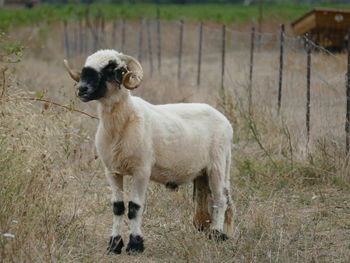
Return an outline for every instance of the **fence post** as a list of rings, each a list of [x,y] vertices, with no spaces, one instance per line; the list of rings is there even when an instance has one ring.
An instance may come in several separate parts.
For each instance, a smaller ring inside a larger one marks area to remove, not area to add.
[[[67,21],[65,19],[64,21],[64,44],[66,56],[69,58],[71,57],[70,47],[69,38],[67,25]]]
[[[72,49],[73,56],[76,56],[78,52],[78,29],[77,25],[78,25],[77,21],[73,20],[72,27],[73,38]]]
[[[253,73],[254,57],[254,53],[255,45],[254,47],[255,41],[255,28],[253,27],[251,31],[251,38],[250,55],[250,63],[249,68],[250,66],[249,73],[249,78],[248,95],[248,103],[249,111],[251,111],[252,99],[252,89]]]
[[[83,43],[85,42],[83,32],[83,28],[82,19],[80,16],[79,21],[79,53],[82,54],[83,52]]]
[[[349,147],[350,141],[350,28],[348,31],[348,48],[347,46],[348,52],[348,56],[347,75],[346,90],[347,102],[346,111],[347,109],[346,116],[346,123],[345,127],[346,135],[346,155],[350,154],[349,153],[350,145]]]
[[[105,19],[103,13],[101,13],[101,21],[100,19],[101,32],[100,43],[99,48],[105,48],[105,40],[106,42],[105,35]]]
[[[142,18],[140,21],[138,36],[138,61],[142,62],[142,50],[143,34],[143,25],[144,21]]]
[[[307,77],[306,96],[306,121],[307,139],[307,143],[309,143],[310,135],[310,102],[311,94],[310,90],[311,78],[311,49],[312,49],[310,41],[311,41],[311,37],[309,34],[304,38],[306,39],[307,59]]]
[[[117,25],[116,20],[117,19],[113,18],[112,29],[112,39],[111,43],[112,42],[111,44],[113,48],[117,48],[115,47],[116,45],[116,31]]]
[[[179,41],[178,58],[178,68],[177,75],[179,81],[181,78],[181,71],[182,57],[183,41],[183,31],[184,21],[182,20],[180,21],[179,34]]]
[[[221,88],[224,96],[224,82],[225,66],[225,62],[226,44],[226,25],[223,25],[222,30],[222,62],[221,79]]]
[[[125,50],[124,51],[125,46],[125,41],[126,43],[125,34],[125,19],[122,19],[121,34],[121,47],[120,49],[123,53]]]
[[[83,44],[83,48],[85,53],[90,53],[91,48],[92,47],[88,44],[91,43],[90,39],[89,28],[92,31],[90,27],[91,26],[89,22],[89,10],[87,7],[84,12],[84,23],[85,27],[84,34],[84,40],[85,40]]]
[[[200,84],[201,67],[202,48],[203,31],[203,23],[201,22],[199,26],[199,38],[198,55],[198,60],[197,77],[197,86],[201,85]]]
[[[147,23],[147,29],[148,45],[148,54],[150,66],[150,74],[152,77],[153,73],[153,63],[152,46],[152,42],[151,38],[152,40],[151,32],[150,21],[148,18]]]
[[[99,47],[99,32],[98,21],[99,17],[97,15],[94,20],[94,25],[95,31],[94,29],[95,34],[94,39],[94,43],[93,50],[94,48],[93,52],[97,51],[97,50]]]
[[[161,30],[160,13],[159,6],[157,6],[157,50],[158,66],[158,70],[160,73],[161,69]]]
[[[278,115],[280,112],[282,95],[282,90],[283,74],[284,56],[284,39],[285,27],[283,23],[280,28],[280,54],[279,73],[278,92],[278,111],[277,109]]]

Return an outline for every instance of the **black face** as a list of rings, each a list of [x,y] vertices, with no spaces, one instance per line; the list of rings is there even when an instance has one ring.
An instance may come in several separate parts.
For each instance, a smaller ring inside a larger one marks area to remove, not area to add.
[[[78,92],[78,95],[82,101],[86,102],[92,100],[97,100],[103,97],[107,91],[107,87],[106,82],[115,82],[118,84],[122,83],[123,72],[126,72],[126,69],[122,68],[117,69],[118,65],[115,61],[109,61],[109,63],[99,72],[94,69],[90,67],[84,67],[81,74],[80,79],[80,84]]]

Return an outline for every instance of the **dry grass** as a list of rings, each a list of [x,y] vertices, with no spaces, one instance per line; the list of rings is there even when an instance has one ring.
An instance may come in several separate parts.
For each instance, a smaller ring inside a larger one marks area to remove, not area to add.
[[[295,124],[301,123],[302,109],[289,107],[293,102],[285,100],[285,111],[281,118],[277,116],[271,97],[275,95],[274,84],[274,68],[265,66],[275,63],[270,53],[262,53],[256,62],[267,70],[259,70],[255,83],[254,107],[248,112],[244,92],[247,85],[246,70],[242,69],[243,60],[248,54],[242,53],[230,53],[229,65],[236,70],[227,79],[226,100],[223,104],[217,88],[216,64],[204,66],[207,82],[199,89],[185,77],[181,82],[173,81],[176,67],[172,66],[173,58],[165,58],[162,76],[154,78],[146,77],[144,85],[135,93],[154,103],[185,101],[203,101],[215,105],[228,116],[235,128],[232,180],[233,199],[236,206],[234,238],[224,243],[216,243],[207,239],[203,233],[198,233],[192,224],[193,209],[191,185],[181,187],[178,192],[170,192],[160,185],[152,183],[148,190],[143,226],[147,249],[142,255],[128,256],[124,254],[118,256],[105,254],[113,214],[109,202],[110,189],[103,175],[103,170],[93,147],[93,137],[98,121],[52,106],[47,107],[32,101],[0,102],[0,262],[7,262],[135,262],[347,262],[350,257],[350,188],[347,163],[345,159],[339,133],[327,138],[322,122],[313,121],[318,125],[319,136],[314,136],[310,147],[306,149],[303,128]],[[81,109],[94,113],[94,103],[83,104],[73,97],[74,87],[64,72],[57,54],[42,55],[29,55],[16,67],[17,71],[8,77],[8,98],[47,91],[45,97],[66,104],[72,104]],[[301,70],[296,61],[302,61],[303,57],[294,55],[294,59],[287,66],[286,89],[293,87],[287,77],[294,76],[293,85],[301,85],[303,78],[298,78],[292,67]],[[331,58],[316,55],[317,65],[321,70],[323,63],[333,63]],[[339,67],[328,67],[324,76],[339,76]],[[303,89],[296,89],[292,101],[300,103],[298,93],[303,94]],[[187,64],[185,72],[193,72],[195,65]],[[46,50],[54,48],[52,39]],[[323,112],[323,104],[314,110]],[[14,238],[6,237],[4,233],[14,234]],[[332,111],[337,115],[340,104]]]

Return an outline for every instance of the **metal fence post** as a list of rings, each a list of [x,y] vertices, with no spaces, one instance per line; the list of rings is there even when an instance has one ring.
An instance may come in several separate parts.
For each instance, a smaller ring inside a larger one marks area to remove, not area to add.
[[[152,45],[152,37],[151,32],[150,21],[148,18],[147,23],[147,30],[148,46],[148,54],[150,66],[150,74],[152,77],[153,73],[153,62]]]
[[[96,52],[98,50],[99,46],[99,18],[97,15],[94,20],[94,27],[95,31],[94,29],[95,34],[94,37],[94,41],[93,52]],[[93,35],[93,32],[92,33]]]
[[[66,56],[69,58],[71,57],[70,46],[69,40],[68,29],[67,21],[65,19],[64,21],[64,44]]]
[[[253,27],[251,31],[251,41],[250,52],[249,77],[248,96],[248,103],[249,111],[251,111],[252,101],[252,88],[253,74],[254,58],[255,40],[255,28]]]
[[[157,50],[158,66],[158,70],[160,73],[161,69],[161,30],[160,13],[159,6],[157,6]]]
[[[307,139],[307,143],[309,143],[310,135],[310,106],[311,92],[310,88],[311,82],[311,48],[312,50],[311,43],[311,36],[307,34],[306,39],[307,59],[307,72],[306,99],[306,121]]]
[[[350,141],[350,28],[348,31],[348,47],[347,45],[348,53],[348,58],[347,73],[346,92],[347,99],[346,112],[346,123],[345,127],[346,135],[346,155],[348,155],[349,154],[350,146],[349,147]]]
[[[115,47],[116,49],[115,45],[116,47],[116,38],[117,22],[115,18],[113,19],[112,30],[112,38],[111,43],[112,47]]]
[[[282,91],[283,75],[284,56],[284,39],[285,27],[283,23],[280,28],[280,48],[279,73],[278,92],[278,113],[280,112],[282,95]]]
[[[121,45],[120,50],[123,52],[125,52],[125,41],[126,43],[125,29],[126,25],[125,24],[125,19],[122,19],[121,34]]]
[[[106,37],[105,32],[105,18],[103,14],[104,13],[101,13],[100,24],[101,29],[100,32],[101,32],[100,43],[99,48],[105,48],[106,39],[104,38]]]
[[[79,35],[78,26],[77,26],[78,24],[76,20],[73,20],[72,27],[73,39],[72,39],[73,41],[72,46],[73,56],[76,56],[78,53],[78,43]]]
[[[84,40],[83,27],[82,19],[80,16],[79,21],[79,53],[82,54],[83,52],[83,43],[86,41]]]
[[[225,66],[225,62],[226,44],[226,25],[223,25],[222,30],[222,57],[221,80],[221,88],[224,93],[224,84]]]
[[[198,59],[197,76],[197,86],[200,86],[200,82],[201,68],[202,49],[203,30],[203,23],[201,22],[199,26],[199,38],[198,55]]]
[[[181,68],[182,60],[183,38],[183,28],[184,24],[183,20],[180,21],[179,34],[179,41],[178,58],[178,66],[177,75],[179,81],[181,78]]]
[[[142,62],[142,50],[143,34],[143,27],[144,21],[142,18],[140,21],[138,36],[138,61]]]

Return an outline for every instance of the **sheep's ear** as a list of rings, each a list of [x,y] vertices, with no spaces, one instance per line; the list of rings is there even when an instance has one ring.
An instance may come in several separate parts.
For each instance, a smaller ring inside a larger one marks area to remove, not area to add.
[[[115,80],[118,84],[122,84],[123,82],[124,75],[128,72],[125,68],[119,68],[115,70],[115,72],[114,76]]]

